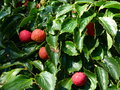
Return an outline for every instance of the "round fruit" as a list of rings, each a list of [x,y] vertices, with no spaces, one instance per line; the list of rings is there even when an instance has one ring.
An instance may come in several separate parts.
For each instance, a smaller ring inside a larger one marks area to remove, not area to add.
[[[24,6],[27,7],[29,2],[29,0],[25,0]]]
[[[39,29],[35,29],[32,33],[31,38],[32,40],[38,42],[38,43],[44,41],[46,37],[46,35],[44,31]]]
[[[77,73],[73,74],[72,79],[73,84],[75,84],[77,86],[81,86],[85,85],[85,84],[87,80],[87,79],[86,75],[82,72],[75,72]]]
[[[37,4],[36,5],[37,10],[39,7],[40,9],[40,4],[39,3]]]
[[[27,30],[22,30],[19,34],[19,38],[21,42],[27,42],[31,41],[31,32]]]
[[[86,27],[87,29],[86,33],[91,36],[94,36],[95,34],[95,32],[94,23],[90,22]]]
[[[48,59],[50,57],[48,55],[45,47],[41,47],[43,48],[40,48],[39,53],[39,57],[44,60]]]

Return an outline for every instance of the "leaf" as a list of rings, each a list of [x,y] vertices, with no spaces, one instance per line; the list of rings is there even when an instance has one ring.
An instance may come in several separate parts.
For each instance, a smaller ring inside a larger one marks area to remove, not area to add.
[[[75,7],[80,18],[87,9],[89,5],[87,4],[81,6],[81,5],[76,4]]]
[[[120,74],[120,69],[119,65],[116,60],[112,57],[105,57],[104,59],[104,63],[106,68],[111,76],[116,80],[119,80]]]
[[[47,36],[46,40],[48,44],[52,47],[56,49],[58,48],[58,36],[48,35],[50,36]]]
[[[41,71],[45,70],[44,69],[44,67],[41,61],[37,60],[36,60],[32,62],[31,62],[35,67]]]
[[[79,29],[79,33],[80,35],[78,36],[82,36],[82,32],[84,31],[84,34],[86,30],[84,30],[88,24],[96,15],[96,13],[95,13],[92,15],[82,19],[80,22],[79,27],[80,25]]]
[[[65,46],[64,44],[62,50],[67,54],[71,56],[77,56],[78,54],[77,49],[76,51],[76,47],[74,43],[70,41],[65,41]]]
[[[12,70],[11,71],[2,73],[2,74],[0,78],[0,83],[5,83],[9,82],[14,79],[15,79],[16,75],[22,70],[24,69],[21,68],[17,68]]]
[[[108,33],[109,34],[113,37],[116,36],[117,32],[118,28],[117,30],[117,25],[115,21],[110,17],[99,17],[99,21],[100,23],[103,27]]]
[[[56,49],[52,47],[51,47],[48,45],[46,45],[46,49],[48,53],[48,55],[50,58],[50,59],[55,66],[57,67],[59,61],[60,55],[60,50],[58,48]]]
[[[95,60],[102,60],[104,56],[104,51],[102,47],[100,46],[99,46],[96,48],[95,49],[91,54],[92,59]]]
[[[94,0],[74,0],[77,1],[75,2],[79,4],[84,3],[90,3],[90,4],[94,2]]]
[[[80,33],[76,30],[74,32],[74,41],[76,45],[77,48],[80,52],[81,53],[83,48],[84,42],[84,40],[85,34],[81,36],[80,37]]]
[[[46,70],[51,73],[55,75],[56,75],[58,71],[56,66],[49,60],[45,62],[45,70]]]
[[[19,23],[19,27],[22,27],[26,25],[27,24],[29,24],[27,23],[33,19],[33,16],[29,16],[24,18],[23,18],[20,24]]]
[[[15,89],[20,90],[21,90],[25,89],[30,88],[33,83],[33,79],[31,78],[26,77],[28,76],[18,75],[19,76],[15,77],[15,79],[10,82],[6,83],[2,88],[2,90],[17,90]]]
[[[100,10],[106,8],[111,8],[120,9],[120,3],[116,1],[106,1],[103,6],[102,4],[99,9]]]
[[[69,19],[64,22],[63,23],[62,28],[60,34],[67,32],[72,33],[73,33],[75,28],[76,28],[77,24],[77,20],[75,19]]]
[[[66,55],[63,55],[61,62],[62,66],[63,69],[69,73],[75,72],[80,70],[82,67],[82,62],[81,57],[74,57]]]
[[[91,83],[90,86],[90,90],[95,90],[97,86],[97,82],[98,82],[95,74],[91,72],[88,70],[84,69],[84,71]]]
[[[106,71],[102,68],[98,66],[96,66],[96,69],[97,79],[99,83],[101,90],[107,90],[109,82],[108,72]]]
[[[56,77],[52,74],[46,71],[44,72],[39,73],[41,74],[36,75],[35,80],[36,78],[37,83],[45,90],[54,90],[55,89]]]
[[[107,33],[107,40],[108,50],[112,47],[113,43],[112,37]]]
[[[10,14],[11,12],[11,8],[9,7],[5,10],[7,11],[0,11],[0,19],[1,19],[6,16]]]
[[[71,78],[68,78],[64,79],[58,82],[57,90],[71,90],[72,84],[73,84]]]
[[[56,13],[56,17],[58,17],[67,13],[72,10],[72,5],[68,4],[64,4],[66,5],[63,5],[59,7],[58,8]]]

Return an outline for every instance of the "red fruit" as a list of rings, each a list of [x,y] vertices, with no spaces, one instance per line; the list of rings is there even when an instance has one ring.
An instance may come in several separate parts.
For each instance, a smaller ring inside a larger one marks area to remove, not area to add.
[[[40,42],[44,41],[46,37],[46,35],[44,31],[39,29],[35,29],[32,33],[31,38],[33,41]]]
[[[19,38],[21,42],[27,42],[31,41],[31,32],[27,30],[22,30],[19,34]]]
[[[16,7],[21,7],[22,6],[22,2],[20,0],[16,5]]]
[[[40,4],[36,4],[36,7],[37,9],[40,8]]]
[[[77,86],[81,86],[85,85],[85,84],[87,80],[87,79],[86,75],[82,72],[75,72],[77,73],[73,74],[72,79],[73,84],[75,84]]]
[[[24,4],[25,7],[27,7],[29,2],[29,0],[26,0]]]
[[[90,22],[86,27],[87,29],[86,33],[91,36],[94,36],[95,34],[95,32],[94,23]]]
[[[40,48],[39,53],[39,57],[44,60],[48,59],[50,57],[48,55],[45,47],[41,47],[43,48]]]

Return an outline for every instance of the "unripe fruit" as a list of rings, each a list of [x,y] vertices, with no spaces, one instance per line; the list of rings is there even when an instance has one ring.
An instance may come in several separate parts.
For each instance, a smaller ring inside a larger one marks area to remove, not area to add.
[[[85,85],[85,84],[87,80],[87,79],[86,75],[82,72],[75,72],[77,73],[73,74],[72,79],[73,84],[75,84],[77,86],[81,86]]]
[[[31,38],[32,40],[38,42],[38,43],[44,41],[46,37],[46,35],[44,31],[39,29],[35,29],[32,33]]]
[[[39,53],[39,57],[44,60],[48,59],[50,57],[48,55],[45,47],[41,47],[43,48],[40,48]]]
[[[86,33],[91,36],[94,36],[95,34],[95,30],[94,23],[90,22],[86,27],[87,29]]]
[[[22,30],[19,34],[19,38],[21,42],[27,42],[31,41],[31,32],[27,30]]]

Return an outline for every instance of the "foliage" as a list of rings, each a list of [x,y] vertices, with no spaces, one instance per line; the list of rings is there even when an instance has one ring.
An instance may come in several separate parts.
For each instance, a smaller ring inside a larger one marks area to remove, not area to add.
[[[120,89],[120,4],[119,0],[118,1],[104,0],[47,0],[29,0],[27,7],[23,5],[18,5],[19,2],[23,3],[27,1],[23,0],[0,0],[0,61],[0,88],[3,90],[20,90],[24,89],[29,90],[37,90],[41,89],[48,90],[83,90],[81,89],[90,90],[100,89],[103,90],[116,90]],[[45,30],[47,36],[45,41],[41,43],[37,43],[33,41],[27,43],[21,43],[18,36],[20,31],[26,29],[32,32],[34,30],[38,28],[44,30]],[[78,87],[72,84],[71,77],[77,71],[83,72],[86,74],[88,79],[86,84],[82,87]],[[39,58],[38,53],[39,49],[43,46],[45,46],[47,50],[50,59],[46,61]],[[95,35],[93,36],[86,34],[87,29],[86,26],[92,21],[95,25]],[[36,8],[36,4],[40,3],[40,8]]]

